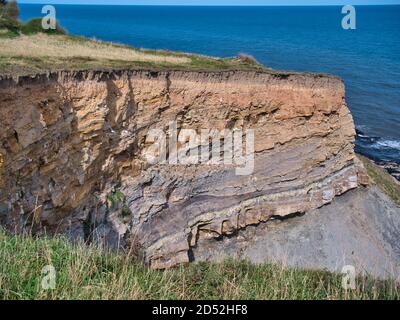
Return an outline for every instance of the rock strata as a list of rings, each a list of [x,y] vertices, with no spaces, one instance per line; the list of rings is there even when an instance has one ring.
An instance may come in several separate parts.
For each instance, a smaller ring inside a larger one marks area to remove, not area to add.
[[[123,71],[59,72],[15,79],[4,77],[0,79],[0,223],[18,232],[27,228],[33,232],[62,233],[76,240],[93,241],[134,250],[153,268],[166,268],[190,261],[191,251],[202,239],[218,238],[278,216],[288,216],[321,207],[347,191],[358,186],[358,175],[354,152],[355,131],[352,118],[346,105],[343,81],[329,76],[251,71],[204,72],[127,70]],[[254,168],[250,175],[238,175],[233,165],[209,163],[191,164],[150,163],[145,156],[149,146],[148,135],[153,128],[167,133],[172,122],[176,123],[178,133],[185,129],[195,130],[254,130]]]

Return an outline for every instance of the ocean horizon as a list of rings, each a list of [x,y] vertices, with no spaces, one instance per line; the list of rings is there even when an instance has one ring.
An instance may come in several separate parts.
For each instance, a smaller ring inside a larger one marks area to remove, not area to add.
[[[400,40],[398,36],[400,29],[400,5],[371,5],[356,6],[357,18],[357,30],[344,30],[341,25],[342,17],[341,6],[182,6],[132,5],[55,5],[58,22],[71,34],[130,45],[141,48],[162,49],[195,53],[220,57],[231,57],[241,53],[249,54],[268,67],[279,70],[328,73],[342,77],[346,86],[346,99],[355,121],[358,135],[356,145],[357,151],[377,161],[400,163]],[[42,5],[34,4],[20,4],[20,19],[25,21],[31,18],[43,16],[41,12]]]

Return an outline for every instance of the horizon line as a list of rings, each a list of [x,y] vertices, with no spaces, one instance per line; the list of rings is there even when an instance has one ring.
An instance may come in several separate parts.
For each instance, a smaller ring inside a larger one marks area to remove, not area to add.
[[[89,6],[148,6],[171,7],[342,7],[345,5],[339,4],[301,4],[297,5],[293,4],[266,4],[262,5],[258,4],[214,4],[216,5],[210,4],[205,5],[199,4],[142,4],[104,3],[46,3],[18,2],[18,5],[69,5],[78,6],[82,5]],[[400,3],[394,4],[381,3],[379,4],[361,4],[351,5],[355,7],[358,6],[400,6]]]

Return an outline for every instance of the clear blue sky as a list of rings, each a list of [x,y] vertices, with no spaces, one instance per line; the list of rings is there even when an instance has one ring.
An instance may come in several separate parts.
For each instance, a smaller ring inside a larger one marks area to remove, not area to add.
[[[366,4],[364,5],[377,4],[400,4],[400,0],[344,0],[340,1],[336,0],[79,0],[19,0],[18,3],[34,3],[57,4],[119,4],[148,5],[342,5],[346,4],[359,5]]]

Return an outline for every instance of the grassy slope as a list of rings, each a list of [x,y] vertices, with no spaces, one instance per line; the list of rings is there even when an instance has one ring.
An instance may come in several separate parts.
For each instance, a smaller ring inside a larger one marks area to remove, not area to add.
[[[373,181],[371,182],[375,184],[398,205],[400,206],[400,183],[393,177],[383,168],[382,168],[377,165],[371,160],[363,156],[359,155],[358,156],[362,161],[367,171],[368,175]]]
[[[269,264],[255,266],[245,261],[228,261],[219,264],[201,263],[166,271],[149,270],[127,255],[105,252],[96,248],[70,244],[61,238],[47,239],[34,239],[30,237],[11,236],[0,230],[0,299],[400,299],[400,287],[389,281],[378,281],[367,278],[357,278],[357,289],[345,292],[341,287],[341,275],[323,271],[297,270]],[[41,290],[42,268],[47,265],[53,265],[57,273],[55,290]]]
[[[10,36],[3,30],[3,37],[0,29],[0,74],[22,75],[39,73],[46,71],[69,70],[114,69],[143,68],[194,70],[268,70],[257,63],[238,58],[224,59],[198,55],[174,52],[163,50],[152,50],[138,49],[128,46],[79,37],[64,35],[51,35],[40,33],[26,35]]]
[[[157,50],[139,49],[125,45],[95,40],[82,37],[67,35],[61,27],[55,31],[42,31],[40,25],[40,19],[34,19],[25,24],[15,20],[4,21],[0,20],[0,75],[10,75],[15,76],[36,74],[51,71],[67,70],[142,69],[212,71],[237,70],[256,70],[281,75],[295,74],[298,72],[279,71],[268,68],[260,64],[250,56],[242,54],[232,58],[221,58],[164,50]],[[319,73],[301,73],[315,76],[332,77],[336,76]]]

